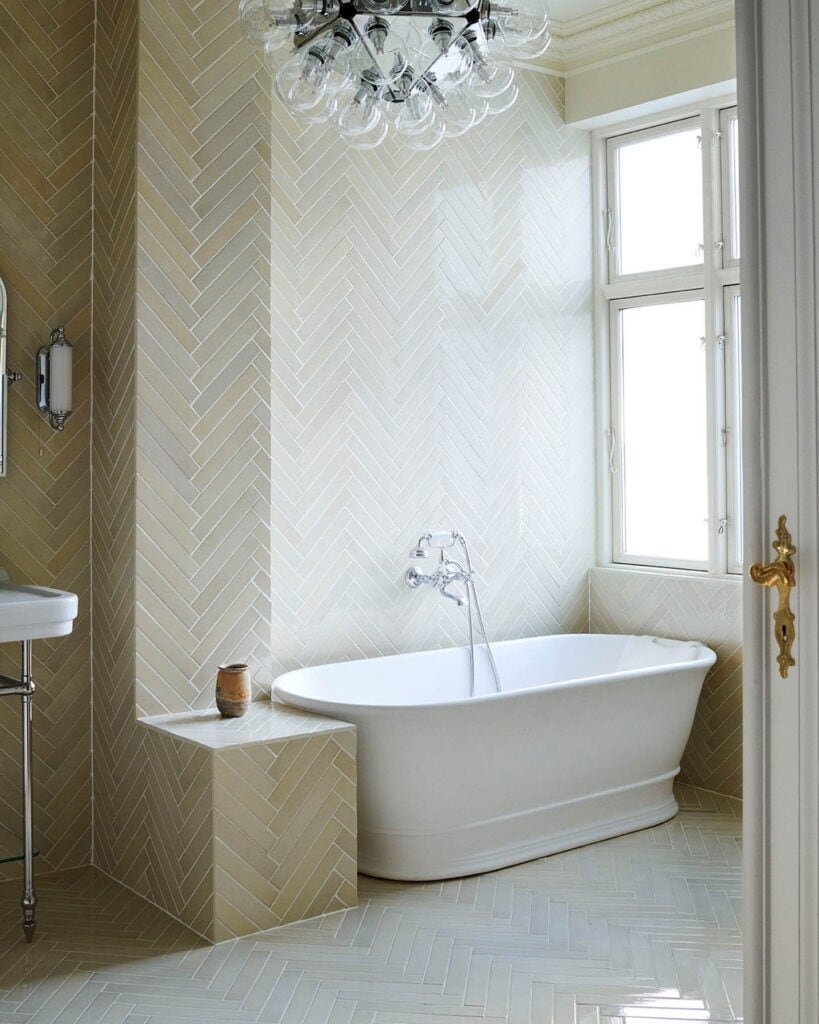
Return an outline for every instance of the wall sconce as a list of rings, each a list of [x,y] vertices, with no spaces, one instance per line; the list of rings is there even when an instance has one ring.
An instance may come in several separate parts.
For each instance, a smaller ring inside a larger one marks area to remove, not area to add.
[[[72,411],[72,347],[66,338],[64,326],[60,326],[51,332],[48,346],[39,349],[37,355],[37,404],[40,411],[47,415],[52,429],[63,430],[67,419]]]

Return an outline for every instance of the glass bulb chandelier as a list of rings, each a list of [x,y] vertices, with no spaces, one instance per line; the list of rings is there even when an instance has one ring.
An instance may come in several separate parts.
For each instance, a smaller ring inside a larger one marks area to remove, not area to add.
[[[362,149],[374,148],[391,133],[400,135],[412,149],[430,150],[444,138],[461,135],[488,116],[510,109],[517,96],[512,60],[539,57],[550,44],[549,20],[541,0],[372,0],[240,0],[239,18],[246,40],[262,51],[265,62],[273,73],[277,95],[294,115],[309,124],[330,122],[351,146]]]

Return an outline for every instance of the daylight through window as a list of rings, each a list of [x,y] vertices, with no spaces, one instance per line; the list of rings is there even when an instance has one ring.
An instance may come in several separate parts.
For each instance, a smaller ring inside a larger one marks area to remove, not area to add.
[[[710,108],[673,122],[609,136],[599,147],[605,165],[605,207],[602,212],[600,301],[607,312],[600,319],[605,337],[603,360],[610,381],[601,411],[605,437],[607,543],[611,562],[727,573],[741,571],[740,341],[738,120],[735,108]]]

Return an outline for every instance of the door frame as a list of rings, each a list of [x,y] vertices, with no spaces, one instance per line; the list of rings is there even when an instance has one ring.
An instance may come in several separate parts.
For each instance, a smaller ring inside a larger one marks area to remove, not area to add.
[[[745,564],[770,561],[773,533],[779,514],[786,514],[797,550],[795,667],[786,681],[776,671],[768,595],[746,578],[744,594],[743,654],[745,865],[745,1024],[814,1024],[819,1018],[819,892],[819,650],[819,557],[819,501],[817,445],[818,240],[819,94],[819,27],[807,0],[736,0],[738,94],[741,113],[743,310],[744,508]]]

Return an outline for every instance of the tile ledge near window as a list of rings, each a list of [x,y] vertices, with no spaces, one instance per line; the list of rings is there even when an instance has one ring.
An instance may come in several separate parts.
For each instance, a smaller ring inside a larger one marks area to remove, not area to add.
[[[659,577],[682,581],[696,581],[704,583],[732,584],[738,587],[742,585],[744,578],[744,574],[716,574],[693,570],[677,569],[665,567],[642,566],[614,563],[608,563],[604,565],[592,566],[589,573],[622,574],[638,577]]]

